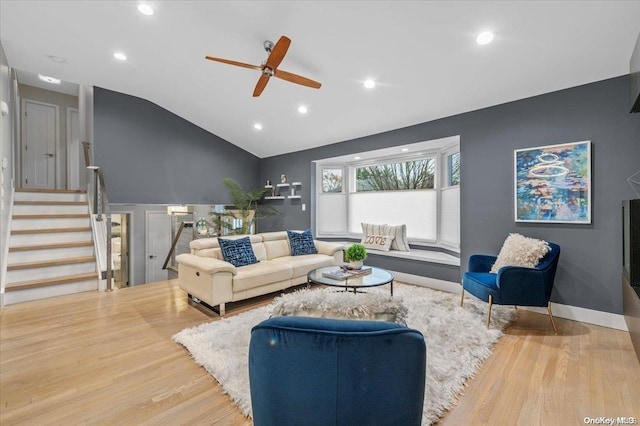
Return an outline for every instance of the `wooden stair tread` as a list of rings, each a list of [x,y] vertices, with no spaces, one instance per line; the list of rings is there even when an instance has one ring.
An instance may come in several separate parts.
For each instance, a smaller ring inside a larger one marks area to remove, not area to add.
[[[57,189],[49,189],[27,188],[20,188],[15,190],[15,192],[20,193],[59,193],[63,194],[72,193],[86,194],[88,192],[85,190],[79,190]]]
[[[55,233],[80,232],[90,232],[92,228],[88,227],[73,227],[71,228],[53,228],[37,229],[15,230],[11,230],[11,235],[20,235],[32,234]]]
[[[7,270],[19,270],[44,267],[64,265],[82,263],[95,262],[95,256],[85,256],[83,257],[79,257],[60,259],[44,261],[33,262],[29,262],[16,264],[7,265]]]
[[[5,288],[5,291],[15,291],[33,288],[44,287],[59,284],[81,281],[98,278],[98,274],[95,272],[90,273],[58,277],[42,280],[32,280],[13,283],[8,283]]]
[[[11,216],[14,220],[17,219],[63,219],[84,218],[88,218],[91,216],[87,213],[73,214],[66,214],[21,214]]]
[[[14,205],[60,205],[65,206],[74,205],[87,205],[87,201],[14,201]]]
[[[28,251],[33,250],[54,249],[69,248],[82,247],[93,246],[93,241],[80,241],[78,242],[57,243],[49,244],[43,244],[23,246],[19,246],[9,247],[9,252]]]

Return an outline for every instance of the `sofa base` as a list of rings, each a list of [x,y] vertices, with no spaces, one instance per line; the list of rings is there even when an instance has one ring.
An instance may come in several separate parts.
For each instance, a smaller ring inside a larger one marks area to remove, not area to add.
[[[193,306],[193,305],[197,305],[201,306],[207,310],[214,313],[219,315],[222,318],[225,314],[225,303],[222,303],[217,306],[212,306],[200,299],[188,293],[188,303]]]

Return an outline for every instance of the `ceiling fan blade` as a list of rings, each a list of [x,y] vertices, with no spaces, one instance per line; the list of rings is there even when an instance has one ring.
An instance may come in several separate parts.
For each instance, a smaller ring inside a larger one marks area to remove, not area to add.
[[[235,61],[226,59],[209,56],[206,56],[206,59],[219,62],[237,66],[258,70],[262,70],[262,67],[260,66],[253,65]]]
[[[253,97],[259,97],[262,92],[266,86],[269,79],[270,75],[266,73],[263,73],[257,83],[253,93]]]
[[[274,70],[279,66],[283,59],[290,45],[291,41],[287,36],[281,36],[277,43],[274,46],[266,62],[265,66],[272,70]]]
[[[276,70],[274,74],[275,77],[294,83],[298,84],[317,89],[321,88],[321,83],[315,81],[292,73],[281,70]]]

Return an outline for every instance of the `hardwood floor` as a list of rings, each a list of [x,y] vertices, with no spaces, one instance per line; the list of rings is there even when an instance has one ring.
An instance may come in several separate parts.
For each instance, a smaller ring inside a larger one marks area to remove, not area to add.
[[[8,306],[0,310],[0,424],[164,424],[252,425],[221,391],[217,382],[202,368],[196,365],[183,347],[171,341],[171,336],[184,328],[219,319],[188,304],[186,295],[174,280],[113,291],[85,293]],[[509,328],[494,348],[494,352],[468,386],[457,404],[439,424],[446,425],[582,425],[585,417],[640,417],[640,365],[634,353],[628,333],[557,318],[559,336],[553,335],[547,316],[520,310],[518,321]],[[228,317],[267,303],[272,298],[268,296],[227,305]]]

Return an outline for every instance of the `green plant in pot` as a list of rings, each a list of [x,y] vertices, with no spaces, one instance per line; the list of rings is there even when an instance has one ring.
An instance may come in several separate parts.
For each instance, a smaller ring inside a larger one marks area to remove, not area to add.
[[[249,191],[245,191],[239,183],[233,179],[229,178],[225,178],[223,183],[231,195],[235,210],[227,210],[221,213],[214,213],[213,221],[221,233],[230,235],[237,234],[249,234],[255,231],[254,226],[257,220],[264,217],[279,214],[277,209],[261,204],[265,195],[269,190],[264,188],[260,188]]]
[[[363,261],[367,258],[367,251],[365,246],[359,243],[355,243],[346,249],[345,254],[345,260],[349,262],[349,266],[354,269],[361,269],[363,265]]]

